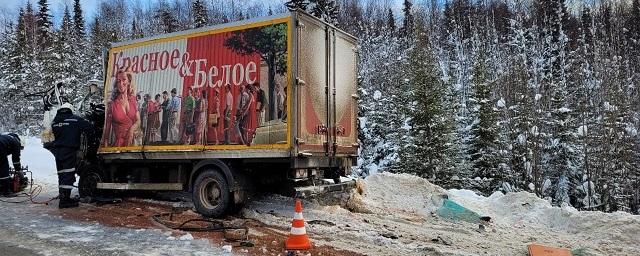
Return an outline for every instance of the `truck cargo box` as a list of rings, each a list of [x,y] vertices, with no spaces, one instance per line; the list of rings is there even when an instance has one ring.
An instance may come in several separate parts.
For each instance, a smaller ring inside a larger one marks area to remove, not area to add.
[[[286,14],[191,30],[114,44],[109,50],[105,78],[105,124],[99,152],[103,159],[174,159],[237,158],[269,158],[327,156],[353,157],[357,151],[357,127],[356,82],[357,44],[355,38],[336,28],[301,12],[292,12]]]

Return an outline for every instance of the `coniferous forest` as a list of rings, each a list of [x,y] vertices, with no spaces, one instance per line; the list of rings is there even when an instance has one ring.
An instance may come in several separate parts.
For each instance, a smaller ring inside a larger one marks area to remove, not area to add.
[[[92,16],[84,14],[79,0],[70,1],[60,17],[53,17],[48,0],[33,0],[20,7],[15,16],[1,21],[0,56],[0,129],[35,135],[39,133],[42,115],[40,99],[25,96],[61,82],[71,88],[66,92],[74,98],[84,97],[86,80],[102,78],[102,56],[109,43],[286,12],[290,8],[301,8],[359,38],[359,119],[361,151],[356,172],[363,176],[382,171],[400,172],[418,175],[446,188],[468,188],[489,196],[493,192],[529,191],[558,205],[569,204],[580,210],[640,212],[640,0],[598,0],[592,1],[548,0],[405,0],[401,3],[378,0],[295,0],[279,3],[245,0],[162,0],[146,3],[136,0],[103,1]]]

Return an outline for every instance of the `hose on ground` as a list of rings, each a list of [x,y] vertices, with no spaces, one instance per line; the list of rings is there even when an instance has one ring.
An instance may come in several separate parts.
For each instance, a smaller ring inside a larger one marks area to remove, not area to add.
[[[0,202],[13,203],[17,204],[30,202],[34,204],[41,204],[48,205],[52,201],[58,199],[57,196],[44,201],[36,201],[35,198],[42,192],[43,188],[42,186],[34,183],[33,174],[31,171],[25,170],[24,173],[28,173],[30,177],[29,190],[21,192],[14,194],[14,199],[21,199],[18,201],[12,199],[6,200],[8,199],[0,199]]]

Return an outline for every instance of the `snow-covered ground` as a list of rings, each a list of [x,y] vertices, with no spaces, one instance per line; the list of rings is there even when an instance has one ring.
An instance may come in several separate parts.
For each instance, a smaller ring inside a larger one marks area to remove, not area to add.
[[[368,255],[527,255],[527,244],[536,243],[571,249],[581,249],[584,255],[640,255],[640,217],[624,213],[579,212],[570,207],[553,207],[546,201],[526,192],[504,194],[496,193],[488,197],[479,196],[469,190],[445,190],[419,177],[403,174],[378,173],[358,182],[358,188],[348,195],[342,195],[343,205],[327,205],[325,200],[305,200],[303,211],[308,232],[314,244],[328,246]],[[0,202],[3,216],[0,220],[0,249],[10,246],[28,249],[44,255],[219,255],[227,253],[224,249],[212,247],[207,240],[175,239],[160,229],[137,229],[108,227],[92,222],[80,222],[60,217],[56,205],[12,204]],[[275,195],[268,195],[251,201],[242,212],[244,216],[272,226],[275,232],[287,234],[294,210],[294,199]],[[45,200],[57,194],[57,179],[53,156],[41,147],[39,139],[30,138],[23,154],[23,161],[33,173],[35,182],[45,188],[37,200]],[[477,224],[463,222],[448,222],[434,213],[441,205],[445,196],[478,213],[492,217],[492,223],[481,230]]]
[[[344,208],[337,206],[324,206],[319,202],[307,201],[304,205],[304,215],[308,231],[315,242],[369,255],[527,255],[526,245],[534,243],[579,250],[585,255],[640,255],[640,217],[624,213],[579,212],[569,207],[553,207],[546,201],[526,192],[503,194],[497,193],[489,197],[483,197],[467,190],[445,190],[419,177],[403,174],[380,173],[369,177],[359,184],[361,195],[356,189]],[[245,216],[284,228],[290,225],[293,202],[291,198],[270,196],[251,203],[243,212]],[[476,224],[464,222],[451,223],[433,214],[441,204],[443,195],[478,213],[492,217],[492,222],[483,230]]]
[[[57,185],[57,176],[54,156],[47,150],[42,147],[41,140],[33,137],[30,137],[26,140],[27,144],[21,154],[23,166],[28,166],[29,170],[32,172],[37,183],[52,185]]]
[[[26,251],[25,256],[34,253],[38,255],[143,255],[147,256],[164,255],[224,255],[228,254],[225,250],[213,247],[208,240],[196,239],[189,237],[174,239],[166,230],[154,229],[137,229],[108,227],[94,222],[81,222],[62,218],[57,207],[57,200],[48,205],[26,203],[16,204],[0,202],[0,250],[15,247],[22,248]],[[32,172],[35,183],[43,187],[42,193],[35,200],[42,201],[57,196],[57,177],[54,158],[49,151],[43,149],[38,138],[28,138],[26,147],[22,152],[22,162]],[[3,199],[4,200],[21,201],[25,198]],[[1,250],[0,255],[4,255]]]

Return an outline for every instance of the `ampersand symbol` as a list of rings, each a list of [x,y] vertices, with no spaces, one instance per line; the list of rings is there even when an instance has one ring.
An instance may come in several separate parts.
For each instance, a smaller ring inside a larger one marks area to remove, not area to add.
[[[188,52],[185,52],[182,57],[182,64],[180,68],[180,76],[182,77],[189,76],[193,76],[193,72],[192,74],[190,70],[191,69],[191,65],[193,62],[193,60],[190,60],[190,56]]]

